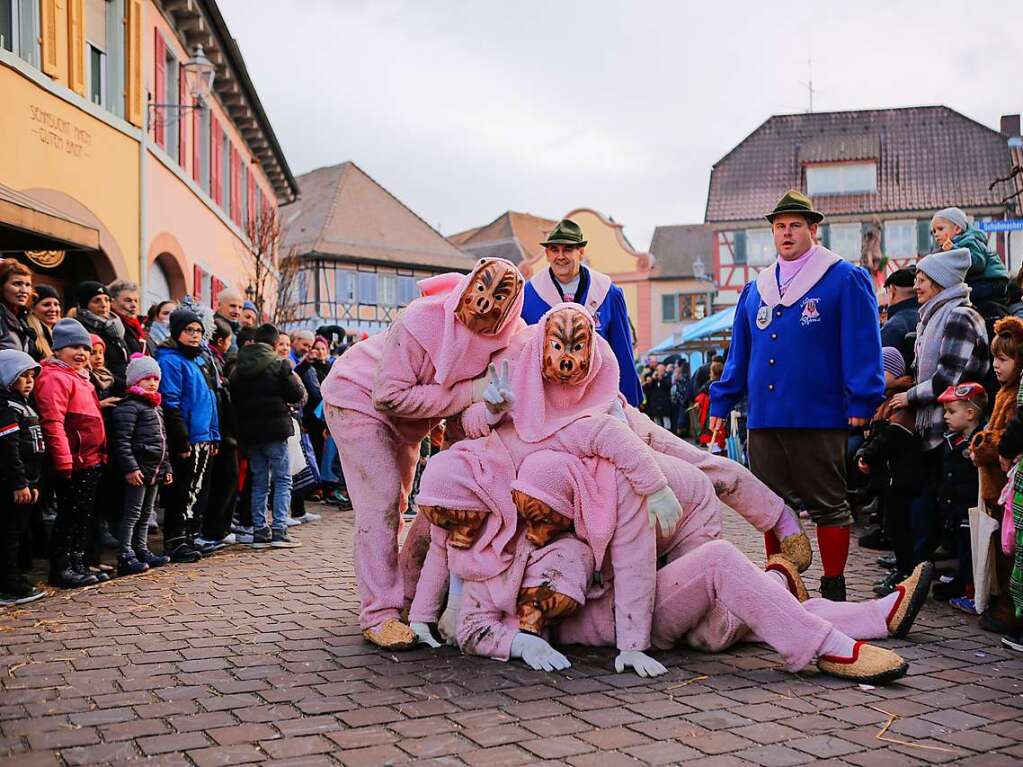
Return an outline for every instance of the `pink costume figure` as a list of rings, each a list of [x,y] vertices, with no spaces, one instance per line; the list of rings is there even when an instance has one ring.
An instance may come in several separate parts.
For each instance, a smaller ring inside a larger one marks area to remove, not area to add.
[[[759,570],[728,541],[694,541],[695,548],[675,546],[666,553],[674,559],[657,573],[656,598],[648,608],[654,614],[653,645],[665,650],[688,638],[701,623],[712,623],[716,610],[737,618],[750,629],[749,639],[765,642],[780,653],[791,670],[799,670],[816,657],[822,671],[839,677],[880,684],[904,674],[908,665],[894,653],[855,640],[906,634],[926,596],[931,572],[923,566],[889,598],[858,604],[818,601],[820,610],[811,611],[797,600],[779,578]],[[518,571],[509,569],[500,580],[499,589],[488,582],[467,584],[457,627],[459,643],[465,651],[498,659],[521,657],[536,668],[528,654],[515,652],[516,613],[521,620],[520,608],[510,597]],[[558,469],[578,459],[538,453],[529,460],[539,460],[528,478],[515,479],[514,488],[570,521],[577,535],[587,538],[600,570],[600,547],[603,511],[593,506],[607,500],[594,495],[579,471]],[[585,570],[559,571],[555,587],[564,594],[586,593],[578,609],[551,627],[550,634],[559,642],[606,646],[618,641],[614,588],[621,586],[609,561],[605,561],[599,585],[570,579],[585,576]],[[641,652],[623,660],[624,652],[615,663],[620,672],[628,664],[644,676],[664,673],[664,667]],[[527,650],[554,668],[566,668],[569,661],[550,647],[530,640]],[[785,577],[793,589],[806,593],[795,567],[783,560]],[[544,545],[544,527],[527,522],[526,538],[534,545]],[[628,503],[631,492],[625,482],[618,482],[617,503]],[[523,574],[536,576],[527,561]],[[595,468],[588,460],[583,471]],[[524,576],[521,589],[529,587]]]
[[[416,637],[398,618],[407,601],[398,556],[398,538],[421,442],[440,419],[457,414],[481,398],[486,382],[482,376],[493,354],[505,347],[524,324],[520,319],[523,279],[512,263],[499,259],[481,259],[469,275],[442,275],[419,283],[424,295],[404,309],[386,332],[355,345],[337,360],[322,386],[326,420],[335,441],[356,514],[354,552],[356,576],[361,600],[360,623],[367,640],[392,650],[411,647]]]
[[[432,460],[424,473],[418,504],[461,510],[480,510],[479,499],[459,494],[462,487],[446,478],[472,474],[451,465],[463,451],[472,454],[475,465],[490,465],[510,457],[512,475],[519,474],[526,458],[540,450],[552,449],[577,457],[600,457],[619,470],[632,491],[629,502],[617,507],[617,518],[639,521],[629,527],[633,535],[617,534],[610,541],[610,556],[621,579],[616,606],[619,650],[637,652],[649,646],[650,610],[635,609],[635,605],[652,604],[656,561],[654,535],[643,529],[649,519],[663,517],[665,528],[674,529],[682,511],[648,447],[619,419],[605,414],[618,395],[618,364],[608,344],[594,330],[592,317],[580,306],[564,303],[553,308],[539,324],[524,331],[525,341],[513,364],[509,386],[513,395],[512,420],[491,430],[491,420],[481,406],[473,406],[463,417],[466,433],[489,433],[487,438],[461,442]],[[445,538],[436,532],[409,618],[415,623],[429,622],[443,598]],[[481,488],[489,498],[499,498],[510,491],[507,481],[493,487]],[[451,573],[463,578],[455,553],[447,545]],[[606,471],[602,484],[613,493],[614,475]],[[499,524],[492,515],[486,525]],[[693,469],[693,475],[710,484]]]

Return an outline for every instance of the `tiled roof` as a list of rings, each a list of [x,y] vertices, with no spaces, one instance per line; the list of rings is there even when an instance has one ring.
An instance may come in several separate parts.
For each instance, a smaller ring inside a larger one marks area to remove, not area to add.
[[[712,226],[699,224],[695,225],[681,225],[659,226],[655,228],[649,251],[655,256],[655,262],[650,274],[651,279],[661,279],[693,277],[693,262],[698,256],[702,257],[708,274],[712,271],[715,238]]]
[[[281,252],[287,254],[293,250],[300,255],[314,253],[370,262],[386,263],[407,267],[423,266],[468,271],[476,259],[461,251],[351,161],[337,165],[318,169],[298,177],[301,195],[298,201],[281,209],[283,228]]]
[[[485,255],[503,257],[517,264],[525,261],[535,260],[544,254],[544,248],[539,244],[556,225],[556,221],[526,213],[507,211],[486,225],[451,235],[448,239],[456,245],[481,257]]]
[[[819,210],[831,215],[933,210],[952,205],[968,208],[997,207],[1006,193],[1001,185],[988,189],[994,179],[1006,176],[1011,164],[1005,136],[945,106],[772,116],[714,165],[712,170],[705,219],[708,223],[760,219],[791,188],[805,190],[803,163],[878,158],[878,189],[876,193],[815,196],[814,203]]]

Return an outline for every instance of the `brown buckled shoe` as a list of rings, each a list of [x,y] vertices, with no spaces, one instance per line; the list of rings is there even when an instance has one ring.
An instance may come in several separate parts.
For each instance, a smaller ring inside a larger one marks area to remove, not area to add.
[[[895,590],[899,595],[886,620],[889,634],[894,637],[903,638],[908,634],[919,611],[925,602],[934,576],[935,569],[932,562],[924,562],[917,566],[909,577],[896,586]]]
[[[892,651],[857,640],[854,646],[852,656],[848,658],[826,655],[820,657],[817,662],[818,669],[824,674],[864,684],[885,684],[901,677],[908,671],[909,663]]]
[[[813,558],[811,545],[809,540],[805,533],[801,532],[787,537],[780,542],[780,553],[792,562],[800,573],[805,572],[809,567]]]
[[[409,649],[416,644],[416,637],[410,627],[396,619],[392,618],[372,628],[363,630],[362,635],[366,640],[379,647],[390,650],[400,650]]]
[[[809,596],[796,565],[787,557],[783,554],[770,555],[765,570],[766,572],[775,571],[782,573],[786,580],[788,589],[799,602],[806,602]]]

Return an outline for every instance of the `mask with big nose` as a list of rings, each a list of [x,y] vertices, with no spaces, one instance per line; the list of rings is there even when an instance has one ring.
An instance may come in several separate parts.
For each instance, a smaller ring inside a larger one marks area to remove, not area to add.
[[[544,355],[542,374],[545,380],[555,383],[574,385],[585,379],[590,370],[593,341],[590,318],[583,309],[563,308],[549,314],[545,324]]]
[[[501,261],[483,258],[469,283],[463,292],[455,312],[456,318],[471,331],[485,335],[497,334],[503,324],[523,287],[523,279],[521,273],[511,265]]]
[[[537,547],[545,547],[555,536],[573,528],[573,521],[553,510],[549,505],[542,501],[517,490],[512,490],[512,497],[519,516],[526,522],[526,538]]]

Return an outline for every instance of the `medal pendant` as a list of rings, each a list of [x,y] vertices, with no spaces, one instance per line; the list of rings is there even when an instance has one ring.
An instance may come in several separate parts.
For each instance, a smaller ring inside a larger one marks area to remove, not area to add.
[[[771,324],[772,316],[771,307],[765,305],[760,307],[757,313],[756,320],[756,325],[760,330],[764,330]]]

